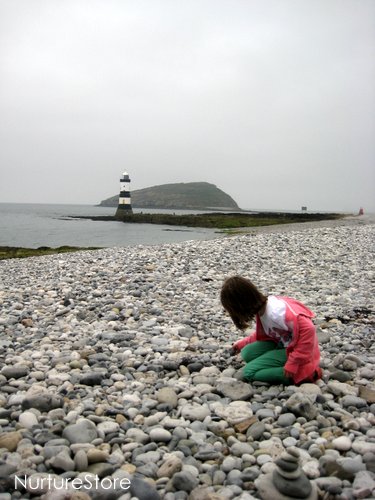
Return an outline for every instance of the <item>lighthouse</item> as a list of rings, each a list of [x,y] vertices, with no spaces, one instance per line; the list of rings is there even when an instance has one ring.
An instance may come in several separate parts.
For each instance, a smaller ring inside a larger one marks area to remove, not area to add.
[[[120,181],[120,190],[118,207],[115,216],[119,220],[123,220],[127,215],[132,214],[131,198],[130,189],[130,179],[128,173],[124,172]]]

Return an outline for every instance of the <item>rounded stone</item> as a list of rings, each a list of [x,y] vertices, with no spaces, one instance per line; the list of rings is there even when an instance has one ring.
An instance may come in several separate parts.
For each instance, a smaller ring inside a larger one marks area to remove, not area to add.
[[[50,463],[54,469],[66,471],[70,471],[75,469],[75,463],[73,459],[72,459],[68,450],[63,450],[55,456],[50,459]]]
[[[231,453],[237,457],[241,457],[246,454],[252,455],[254,453],[254,449],[249,443],[241,442],[235,442],[230,448]]]
[[[30,411],[26,411],[22,413],[21,413],[18,420],[21,427],[28,429],[31,429],[33,426],[38,425],[38,419],[36,415],[32,412]]]
[[[360,454],[361,455],[363,455],[367,453],[375,453],[375,442],[369,442],[358,439],[358,440],[353,441],[352,446],[353,451]]]
[[[86,452],[83,450],[78,450],[74,457],[75,469],[79,471],[83,471],[87,470],[88,464],[88,458]]]
[[[6,366],[1,370],[1,374],[5,376],[8,379],[13,379],[11,378],[18,379],[24,377],[29,373],[29,368],[26,366]]]
[[[101,373],[95,372],[88,372],[90,373],[86,373],[80,378],[79,382],[80,384],[90,386],[101,385],[102,382],[105,376]]]
[[[221,465],[221,469],[222,471],[227,473],[234,469],[239,469],[241,466],[241,462],[242,464],[241,458],[229,456],[224,459],[222,464]]]
[[[339,451],[349,451],[352,447],[352,443],[351,439],[347,436],[341,436],[332,440],[332,444],[333,448]]]
[[[22,438],[22,436],[20,432],[16,431],[13,431],[9,432],[0,434],[0,448],[6,448],[8,451],[13,452],[17,449],[18,444]]]
[[[156,396],[159,403],[167,404],[171,406],[172,408],[176,408],[178,403],[178,398],[176,393],[173,388],[168,387],[164,387],[157,392]]]
[[[89,448],[86,453],[86,460],[87,460],[89,464],[96,463],[104,462],[108,460],[109,456],[109,455],[108,451],[99,449],[97,448]]]
[[[272,480],[275,486],[279,492],[288,497],[295,498],[305,498],[309,496],[312,490],[312,486],[304,473],[301,473],[300,477],[292,480],[289,480],[283,477],[276,471],[274,471],[272,476]]]
[[[297,462],[294,462],[286,460],[280,457],[281,458],[279,458],[275,460],[275,464],[281,469],[285,471],[290,472],[297,470],[299,466]]]
[[[283,427],[288,427],[294,424],[297,418],[293,413],[285,413],[280,415],[277,421],[277,424]]]
[[[271,456],[267,454],[262,454],[257,457],[257,463],[259,466],[263,466],[265,464],[269,462],[272,462],[273,460]]]
[[[63,407],[63,399],[61,396],[57,395],[44,391],[34,394],[27,394],[22,402],[22,410],[33,408],[37,409],[43,412],[48,412],[54,409]]]
[[[292,437],[288,437],[283,440],[283,445],[287,448],[293,446],[295,446],[297,444],[298,440]]]
[[[182,471],[174,474],[172,481],[173,486],[177,490],[181,490],[186,492],[190,492],[199,485],[199,480],[190,472],[186,471]]]
[[[91,420],[84,419],[75,424],[68,425],[63,431],[63,437],[68,440],[71,444],[78,443],[90,443],[97,438],[98,435],[95,424]]]
[[[247,431],[246,435],[248,438],[252,438],[255,441],[259,440],[263,435],[266,429],[265,424],[262,422],[257,422],[253,424],[252,424]]]
[[[166,460],[159,468],[157,474],[158,478],[165,477],[171,477],[177,472],[181,471],[182,467],[182,462],[180,458],[174,455],[173,455],[166,459]]]
[[[102,432],[105,434],[116,433],[118,432],[120,427],[118,423],[114,421],[111,421],[107,420],[109,421],[100,422],[97,426],[97,430],[98,432]]]
[[[141,500],[162,500],[158,492],[154,486],[141,478],[133,477],[131,481],[130,492],[132,496]]]
[[[161,427],[157,427],[150,430],[150,437],[151,441],[158,442],[169,442],[172,438],[172,434],[167,430]]]
[[[204,406],[187,404],[182,408],[182,412],[181,413],[183,417],[184,418],[191,421],[196,421],[194,420],[202,421],[210,414],[210,410],[206,407]]]

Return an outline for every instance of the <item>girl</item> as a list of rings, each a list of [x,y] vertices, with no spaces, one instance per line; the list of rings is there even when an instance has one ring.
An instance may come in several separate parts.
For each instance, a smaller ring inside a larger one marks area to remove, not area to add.
[[[270,296],[266,297],[247,279],[240,276],[234,276],[225,280],[221,292],[221,303],[237,327],[242,330],[246,329],[255,316],[256,324],[256,330],[249,336],[234,343],[233,348],[235,352],[241,352],[242,357],[246,364],[243,370],[244,378],[248,381],[258,381],[281,384],[297,384],[303,382],[313,382],[320,378],[322,373],[319,367],[320,355],[317,334],[311,319],[314,315],[306,306],[294,299],[287,297]]]

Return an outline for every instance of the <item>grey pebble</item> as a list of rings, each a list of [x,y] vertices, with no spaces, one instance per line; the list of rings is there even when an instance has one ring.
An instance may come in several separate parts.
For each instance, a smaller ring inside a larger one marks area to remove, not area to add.
[[[71,444],[80,443],[91,443],[98,435],[95,424],[89,420],[85,419],[75,424],[69,425],[64,428],[63,433],[63,437],[68,440]]]

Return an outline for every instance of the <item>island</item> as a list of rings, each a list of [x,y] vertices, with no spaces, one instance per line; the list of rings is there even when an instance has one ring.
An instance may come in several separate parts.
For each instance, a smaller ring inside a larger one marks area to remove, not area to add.
[[[187,210],[240,210],[239,206],[232,197],[217,187],[213,184],[206,182],[190,182],[188,183],[176,183],[159,185],[137,190],[131,191],[131,203],[133,208],[156,209]],[[111,207],[118,207],[119,196],[118,194],[102,201],[98,206]]]
[[[345,214],[329,213],[308,213],[304,211],[298,213],[247,211],[241,209],[233,198],[213,184],[206,182],[191,182],[187,183],[165,184],[137,190],[131,192],[131,206],[145,211],[135,213],[131,211],[124,213],[123,217],[119,218],[115,215],[111,216],[80,216],[79,218],[100,221],[119,221],[127,223],[144,223],[177,226],[211,228],[232,232],[251,227],[300,222],[317,221],[342,218]],[[117,208],[120,196],[116,195],[102,201],[98,206]],[[170,213],[148,213],[147,209],[170,209]],[[171,213],[174,210],[187,210],[200,211],[205,213]],[[70,216],[69,219],[78,217]]]

